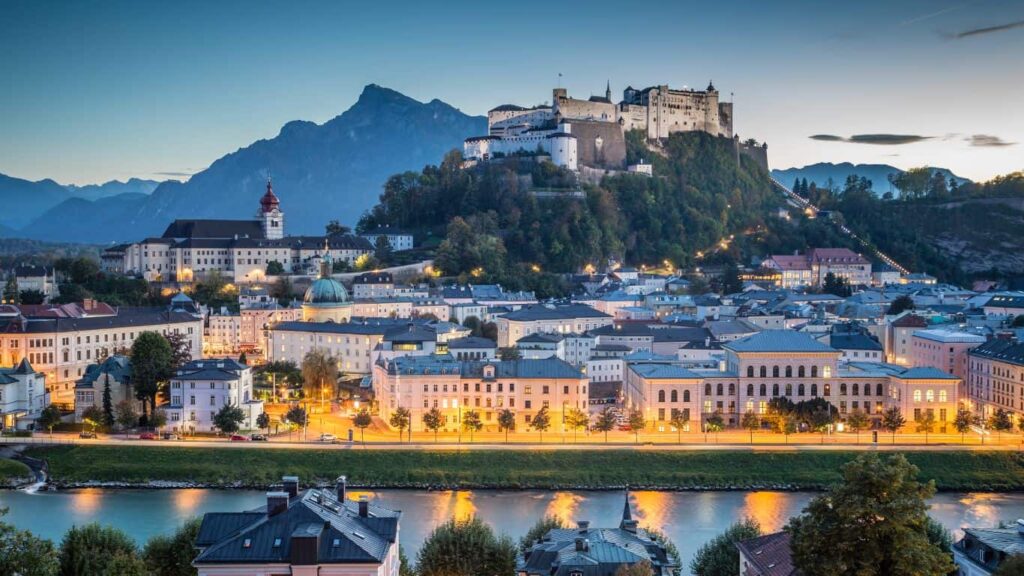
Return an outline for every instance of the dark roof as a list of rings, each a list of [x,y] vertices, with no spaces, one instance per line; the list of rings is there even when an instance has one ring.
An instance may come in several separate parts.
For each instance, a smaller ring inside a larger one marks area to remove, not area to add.
[[[780,532],[737,542],[736,545],[754,569],[746,573],[752,576],[793,576],[798,574],[792,563],[792,554],[790,544],[791,539],[789,532]]]
[[[53,276],[53,269],[48,267],[31,265],[21,265],[14,268],[15,276],[21,278],[30,277]]]
[[[612,576],[622,567],[646,561],[651,563],[654,575],[668,575],[677,567],[668,556],[664,546],[657,542],[643,529],[605,528],[585,528],[553,529],[517,560],[516,572],[534,576],[567,576],[573,573],[580,573],[586,576]]]
[[[387,272],[368,272],[356,276],[353,280],[353,284],[393,284],[393,278],[391,274]]]
[[[1015,308],[1019,309],[1024,308],[1024,296],[1000,294],[992,297],[984,306],[995,307]]]
[[[496,342],[487,338],[470,336],[466,337],[458,338],[447,341],[449,350],[458,349],[496,349],[497,345]]]
[[[999,338],[994,338],[969,351],[969,355],[987,358],[1012,364],[1024,366],[1024,344],[1016,341]]]
[[[60,318],[30,319],[22,321],[16,318],[4,322],[0,321],[0,333],[33,333],[66,332],[93,330],[112,328],[143,328],[159,324],[196,322],[200,320],[193,315],[183,312],[159,310],[132,311],[123,309],[115,316],[108,316],[77,318]]]
[[[912,314],[908,314],[899,318],[890,324],[894,327],[902,327],[923,328],[927,327],[927,322],[923,317]]]
[[[459,374],[463,377],[482,378],[485,366],[494,366],[494,378],[521,378],[525,379],[548,378],[557,378],[580,379],[585,377],[579,370],[566,362],[558,358],[478,361],[460,361],[449,355],[434,355],[430,356],[403,356],[395,358],[386,364],[389,374],[415,375],[430,374]]]
[[[427,321],[403,319],[377,318],[370,318],[343,323],[327,322],[305,322],[297,321],[281,322],[273,325],[271,329],[277,331],[288,331],[322,333],[371,335],[375,334],[384,335],[393,331],[405,329],[410,322],[417,323],[423,323]]]
[[[724,347],[735,352],[799,352],[811,353],[826,352],[836,352],[836,350],[818,341],[808,334],[791,330],[766,330],[722,345]]]
[[[121,355],[114,355],[109,357],[97,364],[90,364],[81,378],[76,382],[76,386],[90,387],[100,376],[105,374],[110,376],[114,380],[121,383],[127,383],[131,376],[132,370],[131,362],[129,357]]]
[[[830,344],[832,348],[843,350],[859,350],[880,351],[884,350],[878,341],[863,333],[855,333],[853,334],[832,334],[830,337]]]
[[[257,220],[205,220],[201,219],[193,220],[178,219],[172,222],[162,234],[162,238],[189,238],[193,239],[200,238],[265,238],[261,222]]]
[[[590,331],[590,333],[599,336],[641,337],[647,337],[654,338],[656,331],[646,324],[628,323],[621,324],[607,325]]]
[[[934,367],[912,367],[898,374],[898,377],[902,379],[917,379],[940,380],[957,380],[957,377]]]
[[[611,318],[611,316],[586,305],[574,304],[551,307],[538,304],[526,306],[502,316],[504,319],[516,321],[557,320],[579,318]]]

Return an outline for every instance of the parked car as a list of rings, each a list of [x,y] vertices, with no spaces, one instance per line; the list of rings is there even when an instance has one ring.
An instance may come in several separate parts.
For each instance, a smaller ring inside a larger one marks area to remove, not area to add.
[[[178,435],[174,433],[168,432],[166,432],[161,435],[162,439],[167,440],[178,440],[180,439]]]
[[[157,440],[158,438],[156,434],[151,432],[144,432],[139,435],[139,439],[142,440]]]
[[[239,441],[248,441],[249,439],[245,436],[237,434],[235,434],[230,436],[230,441],[236,442]]]
[[[327,442],[332,443],[336,441],[336,435],[328,433],[324,433],[320,435],[319,440],[321,442]]]
[[[83,439],[95,439],[97,438],[97,434],[95,432],[91,431],[84,431],[80,432],[79,437]]]
[[[249,437],[251,441],[264,441],[262,442],[268,441],[268,437],[266,435],[262,434],[255,433],[250,435],[250,437]]]

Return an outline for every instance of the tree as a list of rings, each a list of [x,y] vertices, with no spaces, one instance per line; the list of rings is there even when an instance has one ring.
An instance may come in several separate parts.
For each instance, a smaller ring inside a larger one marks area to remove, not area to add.
[[[842,471],[843,481],[828,492],[811,501],[800,516],[793,518],[787,528],[791,535],[791,547],[794,566],[805,574],[904,576],[945,576],[954,569],[950,556],[929,540],[928,531],[927,501],[935,492],[934,481],[923,484],[915,480],[919,470],[898,453],[882,460],[876,453],[867,453],[844,465]]]
[[[822,436],[822,444],[824,441],[824,435],[834,422],[836,417],[836,413],[831,405],[826,402],[827,406],[817,407],[812,410],[809,416],[809,424],[812,429],[819,432]]]
[[[934,431],[936,422],[934,413],[930,410],[926,410],[916,422],[916,432],[923,432],[925,435],[926,444],[928,444],[928,435]]]
[[[847,426],[856,434],[858,445],[859,443],[859,432],[867,427],[869,423],[869,418],[866,412],[859,408],[853,410],[848,414],[846,422]]]
[[[198,534],[201,521],[197,518],[192,518],[182,525],[170,536],[154,536],[146,544],[142,553],[148,572],[152,576],[193,576],[197,573],[191,565],[197,554],[194,543]]]
[[[166,339],[171,349],[171,371],[176,370],[192,360],[191,340],[190,342],[183,333],[171,332],[165,336]]]
[[[25,290],[20,292],[19,297],[20,303],[26,305],[42,305],[45,301],[45,296],[40,290]]]
[[[750,443],[753,444],[753,434],[760,426],[760,419],[753,410],[747,410],[741,418],[741,427],[748,430],[750,435]]]
[[[245,420],[245,414],[240,407],[230,404],[225,404],[222,408],[215,413],[212,420],[213,424],[222,432],[226,434],[233,434],[239,430],[240,426]]]
[[[246,354],[243,350],[243,352],[241,352],[237,361],[239,364],[243,365],[247,365],[248,363]]]
[[[643,430],[646,426],[646,420],[641,409],[637,408],[629,412],[627,419],[630,430],[634,433],[635,443],[639,443],[638,436],[639,432]]]
[[[847,297],[851,295],[851,290],[848,282],[845,278],[837,276],[831,272],[828,272],[825,277],[822,288],[822,293],[831,294],[841,297]]]
[[[65,533],[60,547],[59,560],[61,576],[136,576],[144,576],[146,573],[144,564],[138,556],[134,541],[125,533],[117,528],[92,523],[82,526],[74,526]]]
[[[168,420],[166,412],[162,409],[156,409],[151,414],[149,418],[148,425],[158,430],[165,426]]]
[[[7,279],[3,293],[3,297],[2,300],[7,303],[20,304],[20,292],[18,288],[16,275],[11,274]]]
[[[696,576],[734,576],[740,573],[739,554],[736,544],[741,541],[757,537],[762,535],[760,525],[754,520],[749,517],[733,524],[721,534],[701,546],[697,551],[690,564],[690,571]]]
[[[5,522],[0,522],[0,574],[24,576],[54,576],[58,574],[59,563],[57,553],[52,543],[48,540],[36,537],[30,531],[18,530]],[[7,513],[7,508],[0,508],[0,518]]]
[[[127,431],[137,426],[139,421],[139,416],[135,408],[135,404],[130,400],[121,400],[114,408],[115,416],[115,420],[117,424],[122,430]]]
[[[503,361],[509,361],[522,359],[522,354],[518,347],[513,346],[511,347],[503,347],[498,350],[499,359]]]
[[[102,397],[103,422],[109,427],[113,427],[115,422],[110,383],[110,379],[105,379]]]
[[[462,414],[462,428],[470,433],[470,441],[472,444],[474,433],[481,430],[483,426],[479,412],[471,409]]]
[[[436,407],[434,407],[423,414],[423,422],[426,429],[435,433],[435,444],[437,441],[438,432],[443,425],[444,421],[443,413]]]
[[[577,431],[581,428],[586,429],[589,423],[589,415],[582,410],[576,407],[570,407],[565,415],[565,423],[573,432],[573,438],[575,444]]]
[[[608,440],[608,433],[615,428],[617,421],[617,412],[613,406],[606,407],[598,414],[592,427],[594,431],[603,433],[605,438],[606,444]]]
[[[547,406],[543,406],[534,416],[531,422],[531,427],[535,430],[539,432],[541,442],[543,442],[543,433],[549,429],[551,424],[550,419],[550,415]]]
[[[882,428],[892,433],[892,443],[895,444],[895,435],[897,431],[905,425],[906,421],[898,407],[893,407],[883,411]]]
[[[988,428],[996,430],[999,438],[1001,439],[1001,432],[1011,431],[1013,428],[1013,424],[1008,412],[1002,408],[998,408],[988,419],[987,424]]]
[[[328,236],[350,234],[352,230],[350,227],[342,225],[338,220],[331,220],[325,227],[325,234]]]
[[[266,275],[271,276],[278,276],[284,274],[285,271],[282,263],[276,260],[272,260],[267,263],[266,270]]]
[[[308,422],[308,415],[306,410],[300,406],[293,406],[285,413],[285,420],[289,423],[299,427],[305,427]]]
[[[397,428],[399,432],[399,439],[401,443],[404,430],[410,426],[411,420],[411,412],[406,408],[400,406],[393,411],[389,419],[389,425],[394,428]]]
[[[681,444],[681,437],[682,431],[689,425],[689,414],[688,410],[673,409],[671,413],[671,417],[669,421],[670,425],[676,429],[677,433],[677,442]]]
[[[497,419],[499,430],[505,432],[505,442],[508,443],[508,436],[509,432],[515,429],[515,413],[510,409],[505,408],[498,412]]]
[[[353,425],[360,429],[361,437],[361,442],[365,445],[365,429],[372,424],[372,418],[368,410],[363,409],[353,417]]]
[[[381,234],[377,236],[374,246],[374,256],[381,264],[386,264],[391,261],[392,253],[392,248],[389,240],[386,235]]]
[[[651,563],[646,560],[632,564],[621,564],[615,571],[614,576],[653,576],[654,572]]]
[[[520,538],[518,548],[520,553],[524,554],[527,550],[538,542],[552,530],[570,528],[562,520],[555,516],[544,516],[535,522],[535,524]]]
[[[743,291],[743,285],[739,269],[735,262],[731,261],[725,266],[722,275],[722,294],[734,294]]]
[[[954,426],[958,433],[961,433],[962,439],[962,445],[965,441],[965,435],[970,429],[975,420],[973,414],[968,410],[960,408],[957,412],[954,422]]]
[[[1011,555],[1004,559],[996,570],[992,574],[992,576],[1019,576],[1024,573],[1024,554],[1017,554]]]
[[[290,299],[293,295],[293,286],[290,279],[287,275],[280,275],[277,279],[271,286],[269,292],[270,296],[274,297],[279,301],[284,301]]]
[[[84,431],[84,426],[88,426],[92,430],[104,422],[105,418],[102,410],[94,405],[88,407],[82,412],[83,429]]]
[[[706,418],[705,423],[705,442],[707,442],[707,433],[716,433],[716,443],[717,441],[717,433],[723,429],[724,425],[724,420],[720,412],[716,411]]]
[[[141,333],[132,346],[130,356],[132,367],[132,384],[137,399],[142,401],[143,417],[147,414],[147,402],[150,409],[155,409],[156,403],[156,397],[160,389],[161,384],[170,378],[175,368],[171,345],[167,339],[157,332],[148,331]]]
[[[423,543],[417,557],[417,570],[420,576],[488,576],[513,574],[515,569],[516,547],[512,540],[506,536],[497,537],[491,528],[477,517],[462,519],[451,519],[435,528]]]
[[[908,295],[901,295],[891,302],[885,313],[887,315],[897,315],[908,310],[913,310],[917,307],[912,298]]]
[[[338,374],[337,361],[321,349],[313,349],[304,356],[301,369],[303,379],[304,393],[307,398],[319,395],[321,408],[322,411],[328,385],[333,393],[337,382]]]
[[[269,435],[269,430],[271,421],[270,417],[266,412],[262,412],[257,416],[256,421],[257,428],[262,430],[266,430]]]
[[[36,423],[43,428],[47,429],[52,437],[52,428],[60,424],[62,415],[60,409],[55,404],[51,404],[42,409]]]

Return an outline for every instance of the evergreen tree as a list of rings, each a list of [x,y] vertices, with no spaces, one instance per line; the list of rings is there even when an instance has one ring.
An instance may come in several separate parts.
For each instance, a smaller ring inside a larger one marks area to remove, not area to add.
[[[146,544],[142,555],[150,576],[192,576],[197,573],[191,565],[197,554],[194,543],[198,534],[201,522],[197,517],[187,521],[170,536],[156,536],[150,539]]]
[[[156,398],[162,383],[167,381],[173,373],[174,368],[172,348],[166,337],[156,332],[148,331],[140,334],[133,344],[130,352],[132,367],[132,384],[137,399],[143,402],[143,418],[147,412],[147,406],[151,409],[155,409],[156,403]]]
[[[114,410],[113,406],[109,379],[107,379],[104,384],[104,388],[102,394],[102,407],[104,418],[104,424],[108,427],[113,427],[115,420]]]
[[[20,304],[20,292],[18,288],[17,280],[15,275],[11,274],[7,279],[3,293],[3,301],[7,303]]]
[[[690,571],[696,576],[734,576],[740,573],[739,554],[736,544],[741,541],[757,537],[762,535],[760,525],[750,517],[738,522],[733,524],[725,531],[700,547],[690,564]]]
[[[126,576],[145,575],[145,568],[140,559],[134,542],[129,536],[119,529],[93,523],[82,526],[73,527],[66,532],[60,546],[59,559],[61,576]]]
[[[466,519],[452,519],[436,527],[423,543],[417,557],[417,571],[420,576],[489,576],[514,574],[517,547],[508,536],[497,537],[491,528],[478,518],[473,517]]]

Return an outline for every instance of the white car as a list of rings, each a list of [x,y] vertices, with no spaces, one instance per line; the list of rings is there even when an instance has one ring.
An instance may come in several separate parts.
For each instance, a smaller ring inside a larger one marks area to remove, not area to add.
[[[336,436],[333,434],[328,433],[324,433],[320,435],[319,440],[321,442],[333,442],[336,440]]]

